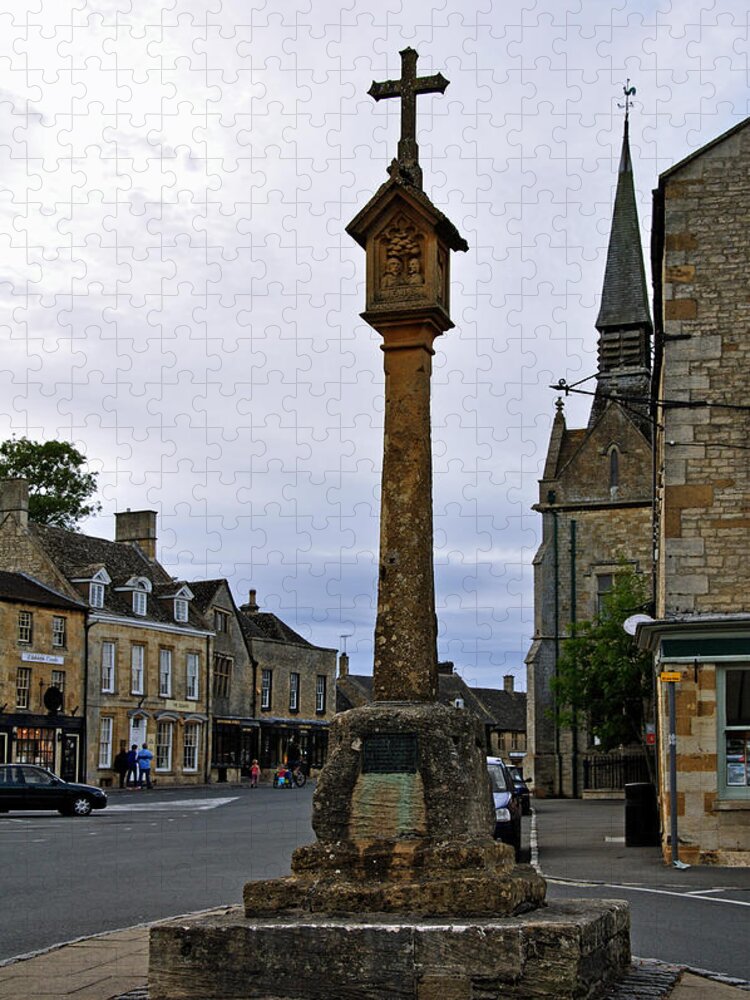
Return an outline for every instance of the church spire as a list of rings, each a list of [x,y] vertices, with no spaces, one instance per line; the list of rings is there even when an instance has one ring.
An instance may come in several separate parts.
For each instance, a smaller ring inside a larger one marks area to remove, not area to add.
[[[626,111],[617,184],[599,314],[595,325],[599,332],[597,388],[589,422],[591,427],[613,396],[629,398],[628,408],[642,415],[638,423],[643,423],[647,412],[645,401],[649,390],[650,350],[652,327],[635,192],[629,141],[629,99],[636,90],[625,85]]]
[[[625,122],[617,185],[600,309],[596,324],[597,329],[602,333],[610,329],[651,324],[646,278],[640,239],[640,233],[629,144],[629,123],[627,117]]]

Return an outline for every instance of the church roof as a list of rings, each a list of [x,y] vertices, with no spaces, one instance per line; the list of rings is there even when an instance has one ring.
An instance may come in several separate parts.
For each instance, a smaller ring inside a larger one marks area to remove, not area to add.
[[[642,325],[650,325],[651,321],[634,186],[632,163],[629,146],[628,122],[626,118],[604,279],[599,314],[595,325],[599,331],[612,327],[621,328]]]

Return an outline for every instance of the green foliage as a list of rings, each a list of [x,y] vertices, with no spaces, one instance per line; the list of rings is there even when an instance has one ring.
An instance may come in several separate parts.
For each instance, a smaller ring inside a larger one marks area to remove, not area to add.
[[[96,474],[84,470],[87,458],[73,446],[65,441],[36,442],[24,437],[7,440],[0,445],[0,478],[23,478],[29,481],[29,517],[35,522],[72,529],[79,520],[102,509],[98,502],[88,502],[97,489]]]
[[[556,696],[558,721],[568,727],[582,716],[586,718],[590,734],[599,738],[602,751],[643,741],[644,726],[652,695],[652,661],[649,654],[638,650],[634,638],[624,631],[622,624],[629,616],[642,609],[648,600],[647,580],[626,567],[615,575],[613,588],[604,599],[602,609],[595,619],[578,624],[575,633],[564,641],[558,663],[557,676],[553,681],[553,689]]]

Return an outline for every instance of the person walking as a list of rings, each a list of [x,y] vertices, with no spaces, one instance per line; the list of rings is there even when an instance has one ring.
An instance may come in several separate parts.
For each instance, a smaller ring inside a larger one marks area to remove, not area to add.
[[[125,747],[125,743],[122,743],[120,749],[113,762],[113,769],[117,774],[119,778],[119,788],[122,789],[125,784],[125,780],[128,769],[128,752]]]
[[[253,759],[250,770],[251,779],[250,784],[250,788],[257,788],[261,769],[257,759]]]
[[[129,787],[138,787],[138,768],[137,759],[138,749],[137,744],[132,744],[130,749],[127,753],[127,765],[125,779],[125,784]]]
[[[148,748],[147,744],[143,743],[142,747],[137,754],[137,761],[140,772],[139,784],[142,789],[144,786],[144,780],[146,789],[152,789],[152,785],[150,776],[152,759],[154,755]]]

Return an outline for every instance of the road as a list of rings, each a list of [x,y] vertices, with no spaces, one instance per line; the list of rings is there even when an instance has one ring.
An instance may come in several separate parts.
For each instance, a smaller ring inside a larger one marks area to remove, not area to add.
[[[111,795],[109,808],[85,818],[64,818],[52,813],[14,813],[0,817],[0,900],[0,960],[79,937],[223,904],[240,902],[245,881],[287,875],[292,849],[315,839],[310,824],[312,787],[288,790],[271,788],[239,789],[217,785],[191,790],[137,791]]]
[[[80,937],[240,900],[246,880],[287,875],[292,849],[315,839],[309,823],[312,789],[238,789],[226,785],[201,788],[114,793],[108,809],[84,819],[67,819],[51,813],[0,815],[0,900],[0,960]],[[750,980],[750,964],[742,930],[750,915],[750,871],[733,869],[676,871],[663,866],[654,850],[625,849],[621,841],[621,809],[590,807],[578,802],[539,802],[535,819],[539,836],[539,861],[548,880],[548,897],[626,898],[631,905],[633,954],[658,959]],[[530,821],[524,818],[524,837],[528,843]]]
[[[633,954],[718,973],[745,981],[750,980],[750,954],[744,944],[744,929],[750,919],[750,869],[697,866],[681,871],[664,864],[659,849],[626,847],[624,841],[624,803],[543,799],[535,803],[534,823],[538,836],[538,862],[548,882],[547,898],[610,898],[627,900],[631,908],[631,945]]]

